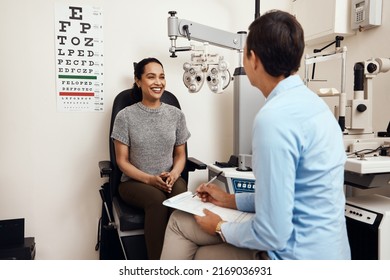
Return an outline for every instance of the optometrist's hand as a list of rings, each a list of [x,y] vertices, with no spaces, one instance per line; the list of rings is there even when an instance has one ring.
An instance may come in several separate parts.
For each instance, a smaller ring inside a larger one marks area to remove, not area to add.
[[[229,194],[222,190],[218,185],[211,183],[208,184],[204,183],[199,186],[196,190],[197,196],[200,197],[203,202],[210,202],[218,206],[224,207],[227,208],[237,209],[236,203],[235,200],[235,195],[233,194]]]
[[[194,217],[196,221],[203,231],[204,231],[211,235],[216,235],[215,231],[218,224],[222,219],[220,216],[211,211],[207,209],[202,210],[204,211],[205,216],[201,216],[195,215]]]

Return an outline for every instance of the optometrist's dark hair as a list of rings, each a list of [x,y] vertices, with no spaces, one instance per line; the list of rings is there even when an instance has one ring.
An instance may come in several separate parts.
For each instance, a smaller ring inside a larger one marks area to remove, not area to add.
[[[272,76],[277,77],[282,76],[287,77],[298,71],[305,46],[304,39],[304,32],[300,24],[292,14],[278,10],[272,10],[259,17],[250,24],[246,43],[247,51],[246,55],[249,56],[252,50],[260,59],[266,72]]]
[[[140,80],[142,75],[145,71],[145,66],[150,63],[156,63],[160,64],[163,69],[163,66],[161,62],[157,59],[152,57],[148,57],[150,58],[145,58],[138,62],[133,64],[134,68],[134,80],[136,80],[136,79]],[[139,88],[135,81],[134,82],[132,90],[135,95],[138,96],[142,97],[142,92],[141,88]]]

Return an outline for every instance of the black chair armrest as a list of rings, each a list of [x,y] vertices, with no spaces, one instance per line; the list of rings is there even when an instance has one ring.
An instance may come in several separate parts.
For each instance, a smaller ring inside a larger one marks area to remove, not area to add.
[[[100,172],[100,176],[103,177],[109,177],[112,171],[111,162],[107,160],[103,161],[99,161],[98,165],[99,165]]]
[[[187,167],[188,171],[192,172],[193,171],[203,169],[207,169],[207,165],[204,163],[195,158],[191,157],[188,157],[187,162]]]

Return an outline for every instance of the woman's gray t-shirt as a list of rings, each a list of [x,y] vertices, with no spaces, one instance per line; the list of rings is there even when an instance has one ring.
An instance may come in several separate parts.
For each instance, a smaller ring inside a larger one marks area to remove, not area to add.
[[[171,170],[173,163],[173,151],[175,146],[185,144],[191,135],[187,128],[185,117],[182,111],[174,106],[162,103],[160,107],[155,109],[149,108],[139,102],[121,110],[116,117],[112,131],[111,138],[121,142],[129,147],[129,162],[139,169],[147,173],[156,175],[162,172]],[[126,181],[130,178],[123,173],[121,181]]]

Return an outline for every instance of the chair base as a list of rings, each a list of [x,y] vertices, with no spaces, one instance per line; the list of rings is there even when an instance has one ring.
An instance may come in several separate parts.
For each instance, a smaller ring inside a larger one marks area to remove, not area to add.
[[[138,229],[126,231],[121,231],[120,226],[118,222],[116,222],[120,220],[118,212],[116,207],[113,207],[113,214],[115,223],[115,227],[118,233],[119,238],[122,249],[126,260],[146,260],[148,259],[145,240],[144,233],[144,229]]]
[[[147,260],[148,258],[146,248],[144,234],[140,235],[136,235],[119,237],[122,244],[126,257],[127,260]]]

